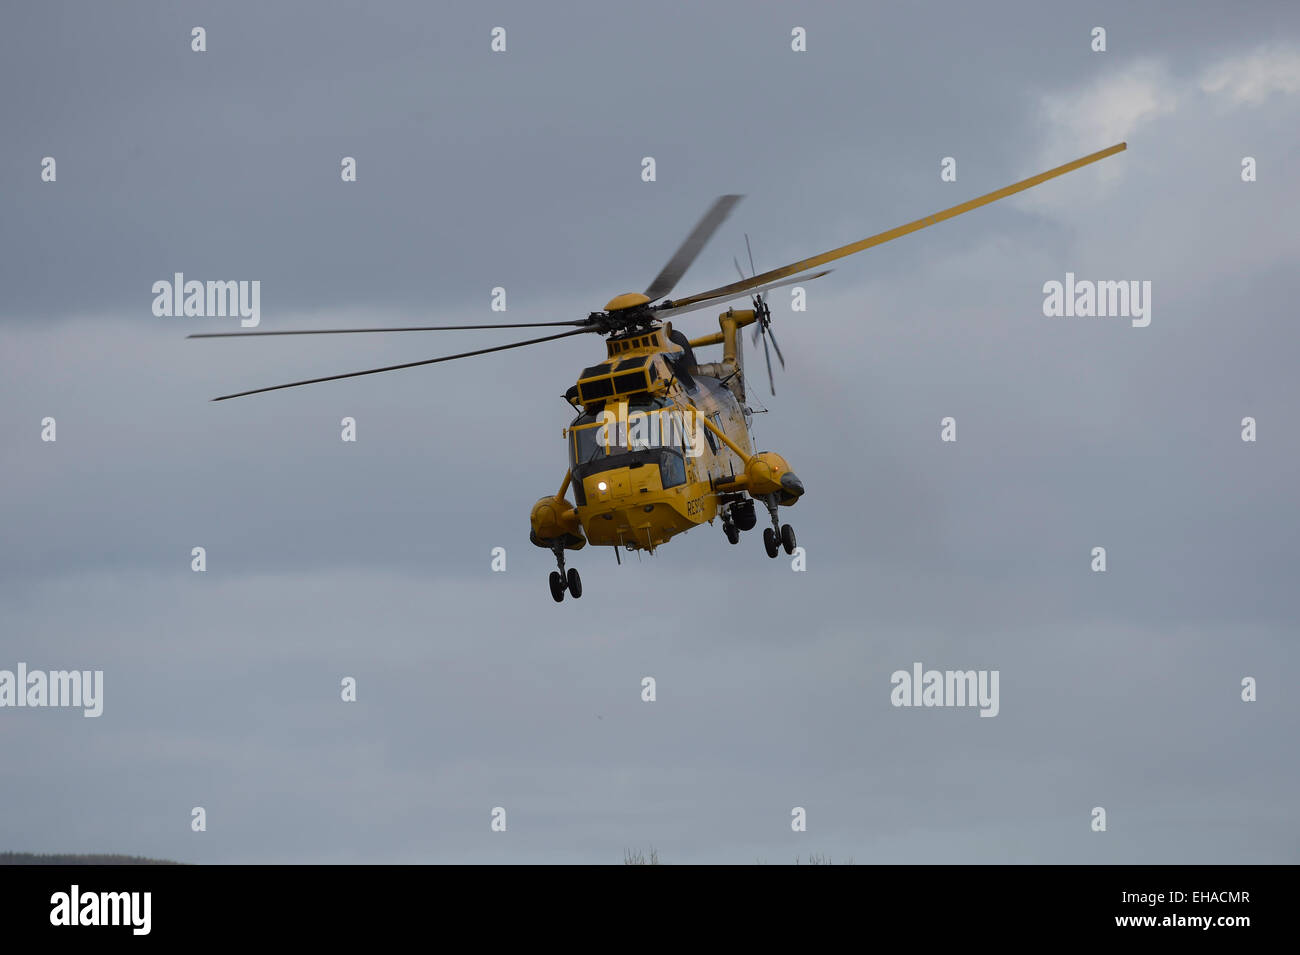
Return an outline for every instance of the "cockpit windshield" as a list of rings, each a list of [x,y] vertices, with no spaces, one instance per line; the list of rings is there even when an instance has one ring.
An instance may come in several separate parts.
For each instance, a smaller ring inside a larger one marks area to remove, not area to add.
[[[570,465],[575,484],[580,487],[583,479],[598,472],[624,467],[635,467],[650,464],[658,466],[663,489],[685,484],[686,471],[683,453],[686,447],[679,413],[665,399],[648,397],[628,403],[624,421],[612,408],[606,413],[584,413],[570,425]]]
[[[634,451],[620,450],[607,455],[597,453],[588,463],[575,465],[573,469],[574,486],[579,488],[583,480],[595,474],[620,468],[637,468],[647,465],[658,466],[662,488],[667,489],[686,483],[686,471],[684,459],[680,451],[663,448],[648,448]]]
[[[680,413],[673,408],[672,403],[662,398],[646,395],[634,397],[627,402],[625,414],[620,415],[620,405],[608,405],[600,412],[587,412],[577,417],[570,426],[570,466],[576,469],[591,464],[606,456],[659,448],[670,448],[679,452],[685,450],[685,436]]]

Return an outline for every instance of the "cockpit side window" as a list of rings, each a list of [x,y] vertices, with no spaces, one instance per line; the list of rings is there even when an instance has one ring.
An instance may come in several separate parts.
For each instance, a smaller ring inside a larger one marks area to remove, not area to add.
[[[601,427],[595,425],[570,430],[570,460],[571,468],[577,468],[606,453],[603,443],[597,440],[603,436]]]
[[[686,480],[685,464],[681,455],[675,451],[664,449],[660,454],[660,469],[661,485],[664,490],[684,484]]]

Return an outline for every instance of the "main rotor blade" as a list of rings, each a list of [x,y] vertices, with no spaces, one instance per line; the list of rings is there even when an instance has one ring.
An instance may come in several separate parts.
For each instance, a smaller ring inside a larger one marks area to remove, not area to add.
[[[676,303],[669,307],[661,307],[653,310],[654,316],[658,319],[723,303],[728,300],[740,297],[748,292],[743,290],[739,292],[712,296],[706,299],[701,299],[697,296],[692,304],[680,305]],[[828,269],[811,274],[798,275],[792,278],[766,284],[751,291],[760,292],[815,279],[825,276],[833,271]]]
[[[247,332],[196,333],[185,336],[191,339],[240,337],[336,334],[446,330],[494,329],[587,325],[589,320],[522,323],[469,325],[369,328],[292,330]]]
[[[579,329],[553,335],[436,358],[355,372],[304,380],[217,397],[212,401],[222,401],[234,398],[310,384],[361,376],[443,362],[487,353],[511,349],[571,336],[588,333],[589,329]]]
[[[733,296],[762,284],[797,272],[801,272],[887,242],[1025,190],[1061,175],[1125,150],[1127,143],[1120,143],[998,190],[899,227],[768,272],[755,276],[748,280],[735,283],[675,301],[674,306],[688,305],[707,299],[714,299],[724,295]]]
[[[718,198],[697,224],[690,234],[646,290],[645,294],[652,302],[665,297],[674,287],[708,241],[743,196],[737,195],[723,195]]]

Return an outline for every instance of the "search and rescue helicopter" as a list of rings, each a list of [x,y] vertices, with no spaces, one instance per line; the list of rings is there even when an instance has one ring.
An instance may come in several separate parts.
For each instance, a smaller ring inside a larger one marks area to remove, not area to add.
[[[795,530],[779,520],[779,507],[795,505],[806,489],[781,454],[754,450],[740,330],[754,325],[753,340],[763,344],[771,393],[775,394],[769,342],[783,368],[785,361],[774,336],[766,294],[773,289],[822,277],[821,265],[884,243],[1022,191],[1127,149],[1120,143],[1019,182],[891,230],[761,274],[746,276],[737,261],[740,281],[675,300],[666,298],[741,197],[728,194],[717,199],[644,293],[622,293],[585,318],[568,321],[476,325],[210,333],[187,336],[205,338],[570,326],[570,331],[424,360],[271,386],[218,397],[216,401],[316,383],[427,365],[589,333],[607,335],[605,359],[583,370],[564,396],[578,414],[564,432],[568,445],[568,467],[558,491],[537,501],[530,514],[530,542],[553,552],[559,568],[549,575],[550,592],[555,601],[582,596],[582,584],[577,568],[565,568],[565,552],[591,544],[652,552],[676,535],[718,519],[730,544],[757,525],[757,504],[763,504],[772,524],[762,532],[765,553],[772,558],[796,548]],[[752,309],[729,308],[719,315],[719,330],[693,339],[673,327],[670,317],[745,297],[752,296]],[[720,361],[699,363],[695,350],[721,344]]]

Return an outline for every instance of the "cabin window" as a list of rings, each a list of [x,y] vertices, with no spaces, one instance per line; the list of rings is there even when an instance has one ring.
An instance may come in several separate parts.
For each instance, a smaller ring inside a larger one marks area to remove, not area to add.
[[[613,388],[616,393],[625,393],[644,390],[647,383],[646,375],[644,369],[616,375],[613,379]]]
[[[585,405],[600,399],[607,398],[614,392],[611,378],[604,378],[584,382],[579,385],[579,398]]]

